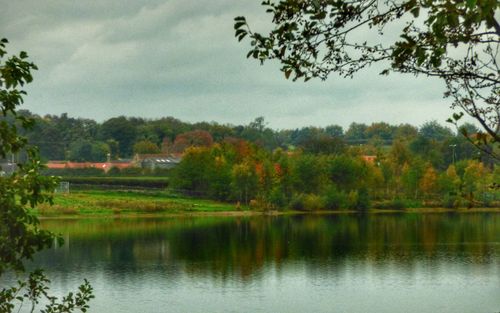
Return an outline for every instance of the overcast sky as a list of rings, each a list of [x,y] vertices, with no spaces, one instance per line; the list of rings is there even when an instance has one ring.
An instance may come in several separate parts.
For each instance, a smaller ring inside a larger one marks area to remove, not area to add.
[[[249,47],[248,42],[238,43],[234,37],[233,18],[244,14],[255,29],[264,29],[269,19],[259,0],[96,0],[92,1],[48,0],[0,0],[0,37],[9,38],[8,52],[25,50],[39,67],[23,107],[39,114],[58,114],[66,112],[71,116],[92,118],[100,121],[119,115],[149,117],[173,116],[186,121],[215,121],[223,123],[245,124],[262,115],[272,128],[293,128],[312,125],[321,126],[336,124],[346,127],[352,122],[365,122],[384,121],[395,124],[410,123],[418,126],[433,119],[443,123],[452,114],[448,100],[442,98],[444,87],[440,81],[403,75],[378,76],[379,69],[366,70],[353,79],[343,79],[332,75],[328,81],[293,82],[285,80],[277,64],[270,63],[263,66],[245,57]]]

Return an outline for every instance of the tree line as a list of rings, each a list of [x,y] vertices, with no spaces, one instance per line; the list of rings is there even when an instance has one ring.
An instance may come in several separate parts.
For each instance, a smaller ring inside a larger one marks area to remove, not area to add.
[[[478,159],[457,158],[453,163],[435,159],[435,154],[439,154],[439,149],[417,153],[413,152],[415,141],[398,139],[391,146],[376,151],[376,160],[366,160],[366,148],[358,146],[347,146],[334,153],[311,153],[304,149],[286,151],[280,148],[271,151],[244,140],[226,141],[207,147],[191,147],[187,149],[179,166],[175,168],[172,177],[172,187],[189,194],[225,201],[235,201],[259,209],[332,210],[347,209],[363,211],[371,207],[382,208],[395,208],[433,206],[457,207],[462,206],[485,206],[498,205],[500,193],[492,187],[493,182],[500,182],[500,166],[490,165]],[[439,146],[439,142],[432,141],[435,145]]]
[[[69,117],[68,114],[39,116],[28,111],[20,111],[19,115],[35,119],[34,131],[27,132],[28,142],[38,147],[42,158],[46,160],[61,160],[102,162],[107,160],[108,156],[113,159],[130,158],[136,153],[152,153],[169,152],[181,153],[187,148],[193,146],[208,146],[228,140],[243,139],[270,151],[280,148],[286,151],[297,149],[314,154],[331,154],[342,153],[347,147],[360,146],[365,154],[375,155],[381,151],[386,150],[397,141],[405,142],[411,153],[419,155],[430,161],[436,167],[443,170],[454,161],[481,157],[485,162],[493,163],[484,153],[480,153],[460,134],[456,133],[433,120],[417,127],[407,124],[393,125],[383,122],[369,124],[353,123],[346,129],[338,125],[331,125],[324,127],[311,126],[294,129],[275,130],[269,127],[261,116],[246,125],[234,125],[209,122],[187,123],[172,117],[165,117],[154,119],[121,116],[108,119],[101,123],[91,119]],[[479,131],[473,124],[466,124],[462,127],[470,135]]]

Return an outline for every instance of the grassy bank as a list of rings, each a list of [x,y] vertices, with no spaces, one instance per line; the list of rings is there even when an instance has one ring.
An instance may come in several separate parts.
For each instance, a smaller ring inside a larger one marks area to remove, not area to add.
[[[262,214],[262,211],[252,210],[243,206],[239,208],[234,204],[179,196],[163,191],[152,192],[136,191],[77,190],[67,194],[57,194],[54,199],[54,206],[42,205],[35,211],[41,216],[87,216],[91,215],[100,216],[129,215],[194,215],[239,215]],[[500,212],[500,208],[449,209],[443,208],[408,208],[410,209],[393,210],[389,209],[379,210],[371,209],[369,213],[394,213],[398,212],[419,213],[436,213],[457,212],[461,213],[476,212]],[[343,210],[339,211],[314,211],[310,212],[286,210],[286,211],[265,212],[269,214],[298,214],[302,213],[317,214],[346,213],[356,213],[356,211]]]
[[[195,199],[177,196],[163,191],[153,192],[129,191],[84,190],[80,190],[65,194],[56,194],[54,198],[54,202],[53,206],[45,205],[38,206],[36,213],[43,216],[66,215],[93,215],[97,214],[102,215],[131,214],[150,214],[169,213],[173,214],[187,212],[216,212],[237,211],[235,205],[208,200]]]

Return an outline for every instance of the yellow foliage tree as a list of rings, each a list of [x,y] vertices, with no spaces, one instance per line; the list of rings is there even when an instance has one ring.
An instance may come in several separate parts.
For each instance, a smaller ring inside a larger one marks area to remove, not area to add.
[[[420,181],[420,188],[424,195],[428,198],[433,198],[436,193],[437,189],[437,184],[438,176],[434,168],[429,164],[426,169]]]

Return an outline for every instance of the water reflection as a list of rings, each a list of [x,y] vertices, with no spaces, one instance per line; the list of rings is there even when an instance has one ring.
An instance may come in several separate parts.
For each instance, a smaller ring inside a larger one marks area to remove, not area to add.
[[[50,272],[63,289],[77,278],[87,277],[92,279],[98,293],[122,298],[119,304],[109,300],[96,300],[97,311],[111,307],[117,312],[134,312],[133,307],[148,312],[157,312],[156,303],[165,301],[174,306],[168,311],[179,312],[203,312],[208,302],[221,304],[213,306],[214,311],[257,312],[271,312],[267,309],[273,306],[275,312],[306,312],[300,309],[333,312],[328,309],[331,301],[346,312],[391,312],[391,305],[379,300],[392,299],[416,303],[414,309],[404,308],[404,312],[421,312],[420,300],[430,301],[428,310],[448,312],[447,306],[436,306],[452,292],[456,292],[448,309],[464,312],[483,306],[489,310],[500,310],[500,281],[499,274],[500,238],[500,214],[472,214],[382,215],[357,216],[349,215],[312,216],[132,219],[44,220],[42,226],[63,234],[66,239],[66,245],[39,254],[36,262]],[[303,299],[310,306],[292,305],[295,296]],[[134,303],[119,308],[127,300]],[[395,306],[393,312],[401,312],[401,307]],[[391,291],[390,297],[381,290]]]

